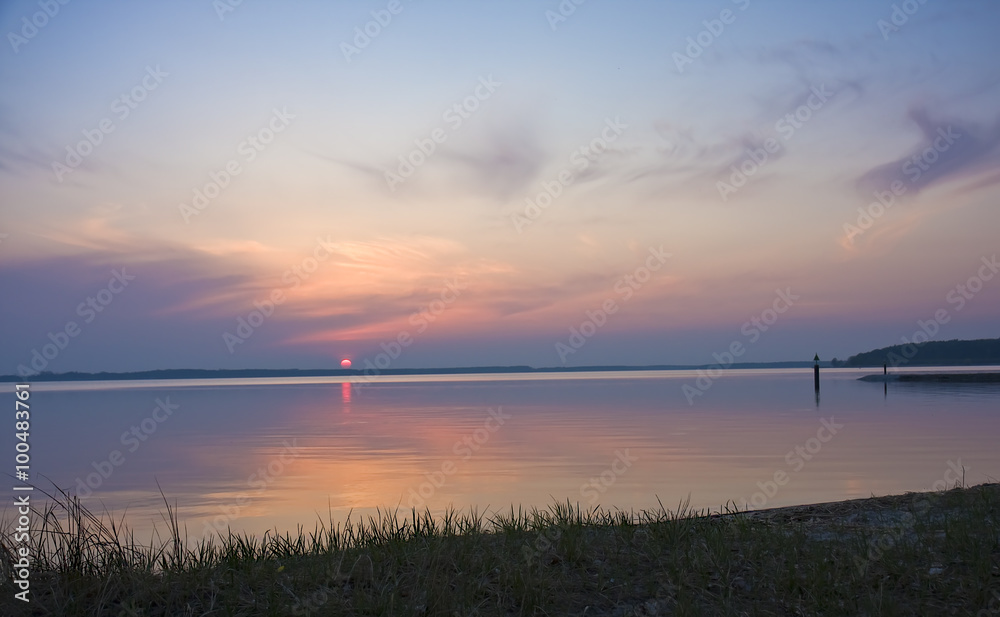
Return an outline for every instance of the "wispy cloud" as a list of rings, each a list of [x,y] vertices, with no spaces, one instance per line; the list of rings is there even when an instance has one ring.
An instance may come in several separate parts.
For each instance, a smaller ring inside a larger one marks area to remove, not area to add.
[[[525,193],[548,161],[546,153],[540,143],[539,133],[533,121],[526,117],[512,118],[483,130],[462,145],[442,152],[442,158],[453,163],[456,179],[471,191],[486,195],[502,202]]]
[[[978,186],[982,187],[1000,182],[1000,177],[995,173],[1000,161],[1000,117],[990,126],[981,126],[967,120],[938,118],[926,108],[914,108],[909,116],[921,133],[921,140],[905,154],[896,159],[867,171],[857,180],[858,190],[867,195],[876,190],[887,190],[893,182],[901,182],[914,194],[946,181],[959,180],[975,180]]]

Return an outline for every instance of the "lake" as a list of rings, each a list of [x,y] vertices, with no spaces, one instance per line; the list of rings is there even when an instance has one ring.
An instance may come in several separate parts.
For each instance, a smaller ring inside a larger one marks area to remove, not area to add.
[[[864,383],[856,378],[881,370],[824,369],[821,397],[814,395],[811,369],[729,370],[710,380],[693,371],[659,371],[529,374],[383,376],[370,383],[350,384],[339,378],[256,379],[37,383],[31,387],[31,464],[35,486],[51,491],[53,483],[79,496],[92,512],[113,512],[142,534],[163,526],[164,504],[156,484],[177,508],[190,538],[199,538],[215,529],[245,531],[312,529],[318,519],[339,521],[374,514],[376,508],[493,511],[570,501],[584,508],[675,508],[683,499],[700,508],[781,506],[941,488],[962,479],[971,484],[1000,478],[1000,384]],[[13,431],[3,436],[5,452],[14,452]],[[13,383],[2,387],[13,408]]]

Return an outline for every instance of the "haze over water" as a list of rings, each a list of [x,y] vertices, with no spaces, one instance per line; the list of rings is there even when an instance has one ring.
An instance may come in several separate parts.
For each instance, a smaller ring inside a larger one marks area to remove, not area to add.
[[[138,530],[164,529],[158,482],[195,539],[207,532],[209,523],[239,531],[294,530],[296,525],[373,514],[376,507],[429,508],[438,515],[448,507],[485,512],[521,506],[543,508],[557,501],[624,509],[658,507],[657,497],[670,509],[689,496],[693,506],[717,509],[732,500],[742,507],[771,507],[931,489],[956,483],[964,465],[968,484],[1000,477],[998,385],[888,384],[858,382],[869,370],[825,369],[818,403],[808,370],[728,370],[690,405],[681,390],[699,376],[690,370],[613,373],[385,377],[375,383],[349,385],[335,378],[190,381],[38,383],[33,387],[35,451],[39,474],[78,495],[93,492],[82,501],[94,511],[127,512],[127,521]]]

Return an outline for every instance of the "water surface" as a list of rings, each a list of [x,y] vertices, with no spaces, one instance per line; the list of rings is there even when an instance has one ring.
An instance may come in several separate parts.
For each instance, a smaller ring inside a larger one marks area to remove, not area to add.
[[[260,533],[267,529],[294,530],[299,523],[311,529],[318,518],[339,520],[373,513],[375,507],[492,510],[546,505],[567,499],[584,507],[635,508],[673,507],[688,497],[694,506],[716,508],[732,501],[742,507],[769,507],[929,489],[955,483],[963,471],[969,484],[1000,478],[1000,386],[993,384],[875,384],[856,381],[870,370],[824,370],[821,397],[814,395],[811,370],[726,370],[689,404],[682,386],[696,387],[697,372],[688,371],[383,377],[372,383],[348,385],[339,378],[321,378],[38,383],[32,386],[32,467],[38,487],[66,486],[94,511],[114,511],[142,532],[162,524],[163,503],[156,483],[177,506],[190,536],[198,537],[215,527]],[[13,435],[4,436],[5,450],[13,452]]]

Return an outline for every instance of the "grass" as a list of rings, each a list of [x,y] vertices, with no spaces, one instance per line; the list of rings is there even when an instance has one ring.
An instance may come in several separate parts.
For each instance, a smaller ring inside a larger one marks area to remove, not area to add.
[[[381,511],[375,516],[342,524],[318,523],[313,530],[256,537],[232,533],[187,546],[174,510],[167,503],[168,538],[140,544],[119,520],[96,516],[61,491],[33,516],[31,604],[14,600],[12,522],[5,523],[0,548],[3,580],[0,598],[1,615],[251,616],[324,615],[565,615],[610,616],[700,615],[1000,615],[1000,484],[973,487],[753,512],[695,512],[682,503],[676,510],[632,511],[585,510],[570,504],[492,514],[448,512],[441,518],[426,512]]]

